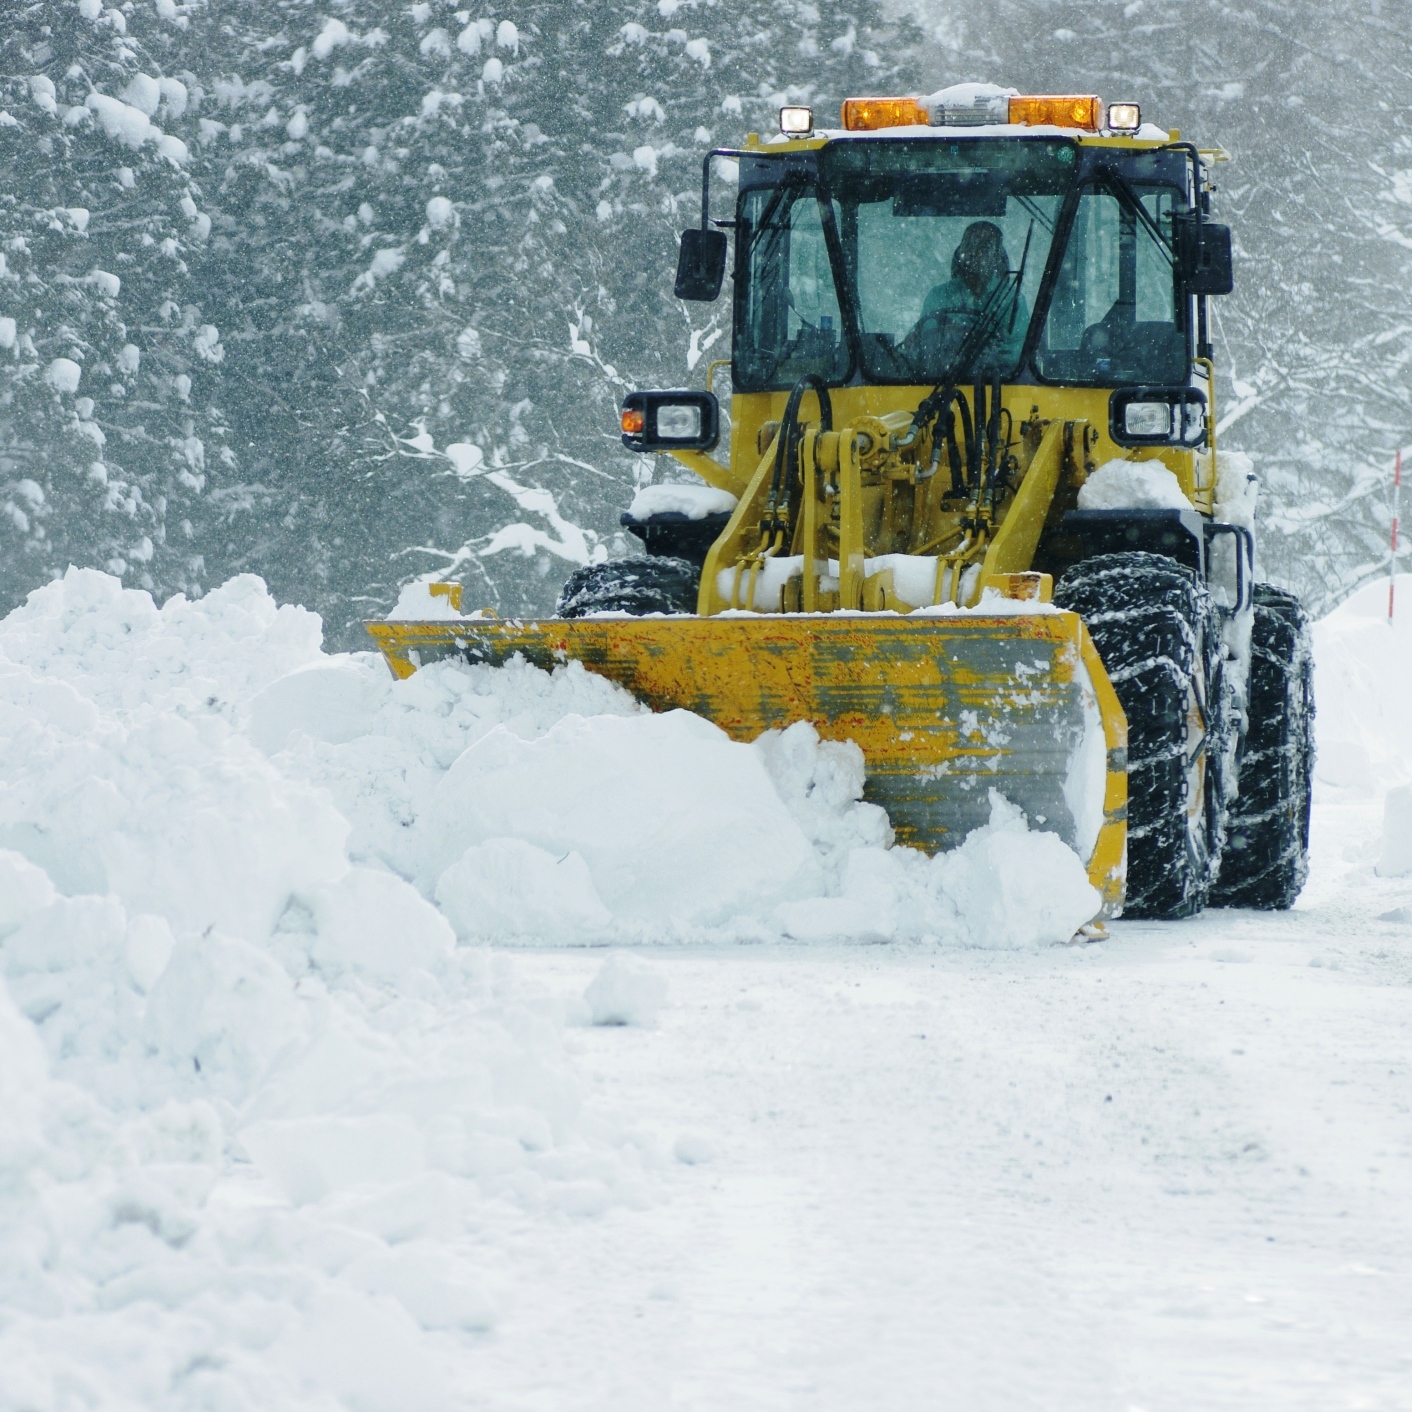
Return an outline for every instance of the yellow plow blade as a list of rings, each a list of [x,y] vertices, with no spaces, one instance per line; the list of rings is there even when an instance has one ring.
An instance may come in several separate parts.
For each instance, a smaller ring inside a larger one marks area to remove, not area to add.
[[[988,820],[991,787],[1024,810],[1033,825],[1053,830],[1088,856],[1088,873],[1110,912],[1122,904],[1126,840],[1126,720],[1080,617],[1067,611],[1012,615],[817,614],[686,617],[601,617],[523,621],[489,619],[370,623],[367,628],[399,679],[441,658],[498,666],[517,654],[544,669],[572,660],[626,688],[654,710],[685,708],[712,721],[740,742],[805,719],[826,739],[855,741],[866,758],[865,798],[886,809],[899,842],[934,852],[954,846]],[[1102,790],[1102,821],[1091,849],[1093,806],[1087,830],[1070,805]],[[1100,776],[1075,790],[1070,781],[1071,762],[1096,759]],[[1102,752],[1095,757],[1091,732],[1102,728]]]

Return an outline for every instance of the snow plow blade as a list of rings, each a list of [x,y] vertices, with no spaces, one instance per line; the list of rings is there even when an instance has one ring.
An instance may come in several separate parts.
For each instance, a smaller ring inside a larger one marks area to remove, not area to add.
[[[398,679],[442,658],[499,666],[517,654],[544,670],[572,660],[624,687],[654,710],[688,708],[743,742],[802,720],[812,722],[823,739],[855,741],[865,756],[865,798],[886,809],[899,842],[933,853],[954,846],[987,821],[992,787],[1026,812],[1033,827],[1052,829],[1086,858],[1089,876],[1111,912],[1122,904],[1126,846],[1126,719],[1080,617],[1055,610],[1036,614],[974,615],[827,614],[689,617],[605,617],[525,621],[486,619],[372,622],[367,627]]]

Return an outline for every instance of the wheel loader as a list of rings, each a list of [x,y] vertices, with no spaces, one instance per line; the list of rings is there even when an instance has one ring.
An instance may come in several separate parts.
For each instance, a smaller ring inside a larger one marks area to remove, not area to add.
[[[690,708],[742,741],[801,720],[864,751],[867,798],[886,808],[898,842],[935,853],[986,821],[995,790],[1078,851],[1109,915],[1182,918],[1209,904],[1288,908],[1306,877],[1312,703],[1308,621],[1289,594],[1256,582],[1250,518],[1222,514],[1210,300],[1233,289],[1230,229],[1211,220],[1213,153],[1142,120],[1137,104],[964,85],[926,97],[848,99],[838,129],[818,129],[809,108],[782,108],[779,133],[704,157],[700,225],[682,234],[674,292],[681,300],[717,300],[732,265],[733,337],[730,362],[710,365],[702,388],[632,392],[621,407],[623,444],[685,468],[642,488],[622,518],[645,552],[576,570],[550,618],[527,622],[459,611],[459,585],[433,586],[454,605],[453,617],[368,625],[398,677],[441,657],[497,665],[517,654],[545,668],[573,659],[625,686],[654,709]],[[729,366],[729,455],[717,457],[723,418],[713,382]],[[729,164],[734,210],[718,218],[722,164]]]

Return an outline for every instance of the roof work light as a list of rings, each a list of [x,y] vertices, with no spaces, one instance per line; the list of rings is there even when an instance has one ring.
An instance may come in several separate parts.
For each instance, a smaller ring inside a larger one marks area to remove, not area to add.
[[[1111,132],[1131,133],[1135,132],[1141,127],[1141,114],[1140,105],[1134,102],[1110,103],[1107,112],[1107,126]]]
[[[813,131],[813,119],[812,110],[805,106],[784,106],[779,109],[779,128],[781,133],[789,136],[800,137],[807,136]]]

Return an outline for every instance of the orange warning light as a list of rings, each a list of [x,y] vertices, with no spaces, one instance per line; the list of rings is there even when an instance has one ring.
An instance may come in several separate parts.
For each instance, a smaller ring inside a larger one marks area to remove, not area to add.
[[[930,120],[929,113],[917,99],[908,97],[887,98],[854,98],[846,100],[842,107],[842,121],[844,129],[850,131],[874,130],[902,126],[929,126]]]
[[[1040,96],[1013,96],[1009,98],[1009,123],[1020,125],[1044,125],[1097,131],[1101,129],[1104,115],[1102,99],[1092,95],[1044,95]]]
[[[646,423],[644,411],[640,408],[632,407],[622,409],[620,422],[622,433],[631,436],[641,435],[645,430]]]

